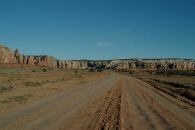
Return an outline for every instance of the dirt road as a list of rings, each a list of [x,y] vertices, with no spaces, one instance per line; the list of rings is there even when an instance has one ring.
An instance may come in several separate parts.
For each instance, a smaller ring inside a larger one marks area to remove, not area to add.
[[[5,130],[41,130],[72,129],[95,130],[102,130],[106,129],[115,130],[121,129],[126,130],[158,130],[187,129],[191,130],[195,129],[195,108],[175,99],[168,95],[139,80],[132,77],[116,74],[111,74],[106,77],[97,79],[97,80],[86,83],[81,83],[69,88],[64,91],[49,97],[40,100],[31,104],[19,107],[12,111],[8,111],[0,115],[0,129]]]
[[[134,78],[124,78],[122,94],[122,103],[121,107],[122,109],[121,113],[122,125],[122,129],[135,130],[143,130],[141,129],[148,130],[171,130],[175,129],[176,130],[180,129],[193,130],[195,129],[195,108],[179,101],[168,95],[164,93],[157,90],[150,85],[139,80]]]

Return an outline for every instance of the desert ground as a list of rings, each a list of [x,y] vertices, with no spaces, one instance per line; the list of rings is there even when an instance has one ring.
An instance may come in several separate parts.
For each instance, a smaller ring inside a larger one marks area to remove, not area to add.
[[[154,74],[146,73],[134,73],[112,72],[108,71],[100,72],[90,72],[86,70],[63,70],[47,68],[4,68],[0,68],[0,130],[195,130],[195,76]]]

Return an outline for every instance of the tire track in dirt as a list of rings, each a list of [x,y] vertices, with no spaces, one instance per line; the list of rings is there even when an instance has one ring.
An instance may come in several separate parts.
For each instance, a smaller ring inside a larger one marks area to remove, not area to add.
[[[145,95],[149,95],[142,90],[138,90],[140,89],[136,88],[136,92],[135,94],[139,100],[140,104],[142,104],[141,107],[142,105],[142,109],[144,109],[146,113],[150,116],[151,120],[157,125],[156,128],[161,129],[167,130],[171,130],[175,129],[175,126],[174,126],[168,121],[167,120],[162,114],[162,113],[159,112],[154,105],[154,100],[152,99],[148,100],[148,97]]]
[[[122,125],[123,123],[122,129],[127,130],[125,129],[132,130],[143,129],[152,130],[156,130],[156,128],[157,128],[155,124],[146,110],[143,106],[143,104],[141,104],[139,100],[140,100],[138,96],[137,95],[137,91],[131,86],[129,86],[129,82],[125,77],[124,82],[124,84],[122,93],[125,94],[123,99],[126,98],[126,100],[122,100],[122,103],[123,107],[126,107],[126,111],[122,111],[121,115],[122,121]],[[126,119],[128,120],[123,120]],[[126,114],[127,113],[129,114]]]
[[[157,110],[155,109],[157,108],[154,104],[155,101],[154,100],[152,97],[142,91],[142,101],[143,99],[142,103],[145,104],[148,109],[148,110],[151,114],[152,115],[153,115],[155,120],[165,128],[163,129],[170,130],[168,129],[172,129],[175,127],[173,126],[172,125],[172,124],[168,122],[166,118],[161,114],[163,113],[161,113]]]
[[[173,130],[182,129],[186,129],[193,130],[195,126],[191,125],[190,126],[191,122],[186,122],[185,119],[188,116],[182,117],[184,119],[179,118],[178,115],[182,116],[180,114],[176,114],[171,111],[173,109],[171,105],[175,105],[178,106],[173,108],[176,110],[180,109],[178,110],[185,112],[183,109],[183,107],[179,107],[179,105],[176,105],[176,103],[167,104],[167,102],[174,101],[170,99],[173,97],[169,97],[167,94],[166,96],[158,93],[156,89],[153,93],[153,89],[147,85],[136,79],[133,79],[136,81],[134,81],[136,85],[137,93],[142,100],[138,100],[142,102],[143,106],[147,106],[148,108],[148,110],[147,111],[152,113],[151,116],[154,116],[158,122],[158,124],[164,127],[164,129]],[[166,105],[162,105],[165,103],[166,101]]]
[[[87,112],[83,113],[83,119],[80,120],[73,125],[70,129],[74,129],[93,130],[120,130],[121,124],[120,118],[121,106],[121,81],[117,82],[117,83],[115,87],[114,87],[108,91],[107,91],[105,95],[99,98],[89,107]],[[82,123],[82,124],[79,123],[83,122]]]

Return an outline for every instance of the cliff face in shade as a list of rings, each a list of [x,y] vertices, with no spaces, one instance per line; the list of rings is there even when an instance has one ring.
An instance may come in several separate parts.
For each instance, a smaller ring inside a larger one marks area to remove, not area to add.
[[[21,54],[17,48],[15,51],[13,51],[7,47],[0,45],[0,64],[25,64],[33,66],[44,67],[55,67],[61,69],[108,69],[119,70],[123,70],[142,69],[150,70],[165,69],[175,69],[182,70],[191,69],[195,69],[195,60],[187,59],[129,59],[109,60],[98,61],[86,60],[59,60],[51,56],[44,55],[42,56],[25,56]]]

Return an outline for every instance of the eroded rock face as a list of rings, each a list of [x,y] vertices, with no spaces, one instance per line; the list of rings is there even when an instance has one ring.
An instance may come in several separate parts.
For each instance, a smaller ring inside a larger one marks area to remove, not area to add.
[[[17,58],[17,60],[19,64],[23,64],[24,62],[24,56],[23,56],[20,54]]]
[[[36,56],[35,60],[36,64],[37,65],[43,67],[57,67],[57,61],[54,57],[48,56]]]
[[[49,56],[23,56],[23,60],[24,62],[22,63],[31,65],[35,66],[46,67],[59,67],[58,64],[57,60],[58,62],[58,60],[53,57]]]
[[[31,65],[35,65],[34,57],[33,56],[29,56],[27,59],[27,64]]]
[[[8,63],[12,64],[16,62],[16,61],[13,51],[10,49],[1,45],[0,46],[0,63],[4,64],[8,64]]]
[[[64,63],[64,69],[87,69],[88,67],[87,62],[81,60],[81,61],[72,60],[71,62],[71,60],[67,61],[67,59]]]
[[[28,64],[28,56],[23,56],[23,62],[24,64]]]
[[[16,63],[23,64],[24,63],[23,59],[25,57],[21,55],[19,51],[19,49],[16,49],[14,52],[15,60],[16,58]]]
[[[129,59],[131,60],[121,60],[103,61],[67,61],[68,64],[67,65],[66,69],[92,69],[108,69],[121,70],[125,70],[140,69],[152,70],[173,69],[185,70],[186,69],[195,69],[195,61],[191,60],[182,60],[173,59],[175,60],[166,59],[158,60],[160,59],[148,60],[138,60],[132,59],[134,60]]]
[[[6,47],[0,45],[0,63],[3,64],[14,64],[12,63],[19,64],[27,64],[32,66],[49,67],[55,67],[61,69],[105,69],[120,70],[124,70],[126,71],[134,69],[158,70],[167,69],[175,69],[182,70],[191,69],[195,69],[195,60],[175,59],[137,59],[117,60],[105,60],[101,61],[83,60],[57,60],[56,58],[49,56],[27,56],[21,55],[18,49],[17,48],[14,52],[10,49]]]

